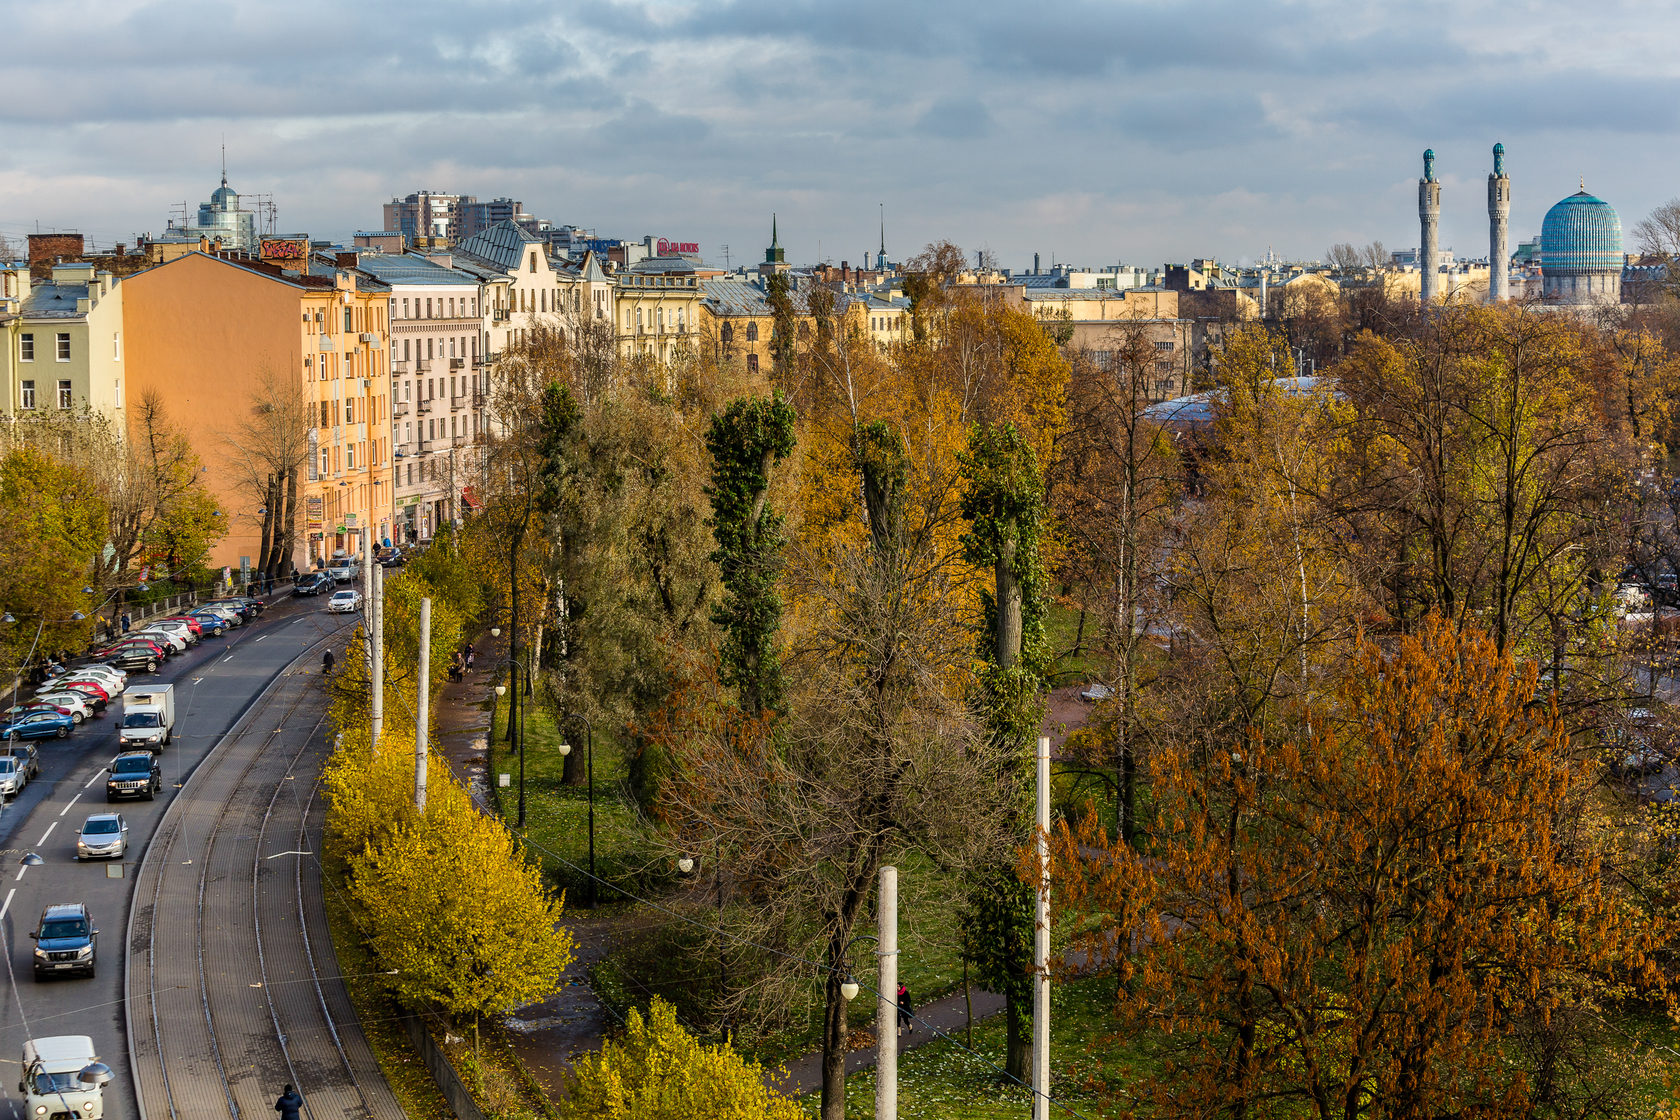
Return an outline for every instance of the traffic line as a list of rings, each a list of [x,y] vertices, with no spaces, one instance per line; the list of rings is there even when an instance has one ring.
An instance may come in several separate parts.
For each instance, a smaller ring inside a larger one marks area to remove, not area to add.
[[[83,791],[91,786],[100,778],[102,771],[96,771],[84,785]]]
[[[252,640],[256,642],[260,642],[268,635],[264,634],[258,636]]]
[[[77,792],[66,804],[59,813],[59,817],[62,818],[81,796],[81,792]]]
[[[28,864],[20,866],[16,875],[14,881],[20,881],[28,869]]]
[[[37,844],[38,847],[44,845],[51,834],[56,828],[58,821],[54,820],[48,827]]]
[[[15,893],[15,887],[7,892],[3,902],[0,902],[0,919],[3,919],[9,908],[9,906]]]

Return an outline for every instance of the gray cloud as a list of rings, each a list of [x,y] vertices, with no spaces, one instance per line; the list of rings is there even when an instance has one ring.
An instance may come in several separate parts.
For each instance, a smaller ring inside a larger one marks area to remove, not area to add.
[[[1024,264],[1034,249],[1075,260],[1151,263],[1194,255],[1320,254],[1335,239],[1413,243],[1418,152],[1433,145],[1445,178],[1444,240],[1472,253],[1486,237],[1479,187],[1494,139],[1506,142],[1516,183],[1515,229],[1529,228],[1581,175],[1631,223],[1673,193],[1680,157],[1666,140],[1680,122],[1680,63],[1665,54],[1680,18],[1630,0],[1536,0],[1517,9],[1496,0],[1425,0],[1396,6],[1333,0],[1070,0],[1027,6],[1012,0],[822,0],[402,0],[213,0],[111,0],[97,11],[66,0],[8,0],[7,176],[0,177],[0,234],[15,237],[38,221],[113,240],[162,227],[171,206],[209,193],[224,133],[235,187],[274,193],[284,227],[332,236],[377,223],[383,200],[420,187],[520,197],[533,212],[617,235],[698,239],[713,255],[756,259],[774,209],[792,258],[855,257],[876,242],[877,202],[887,204],[889,249],[904,256],[935,237],[994,248],[1006,264]]]

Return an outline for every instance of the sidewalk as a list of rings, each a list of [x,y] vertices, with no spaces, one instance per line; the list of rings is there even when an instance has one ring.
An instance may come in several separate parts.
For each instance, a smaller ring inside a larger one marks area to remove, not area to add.
[[[628,924],[623,917],[598,917],[574,910],[565,916],[575,941],[575,958],[564,974],[559,990],[548,998],[513,1011],[502,1021],[522,1062],[552,1095],[557,1093],[574,1054],[598,1049],[614,1022],[607,1008],[597,999],[587,980],[590,969],[613,950],[617,934]],[[492,697],[499,666],[506,656],[505,643],[482,633],[474,643],[474,667],[461,683],[445,683],[436,702],[436,748],[485,813],[496,815],[489,796],[491,778],[486,760],[492,708],[486,702]],[[505,720],[506,702],[497,707],[497,714]]]

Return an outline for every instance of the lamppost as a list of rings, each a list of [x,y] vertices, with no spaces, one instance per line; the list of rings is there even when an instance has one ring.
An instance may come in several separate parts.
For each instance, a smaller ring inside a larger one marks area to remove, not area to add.
[[[714,838],[714,857],[713,862],[715,923],[718,942],[718,971],[720,1000],[727,997],[727,968],[722,923],[721,850],[720,840]],[[696,862],[692,857],[685,855],[677,860],[678,871],[685,876],[694,870]],[[724,1018],[724,1035],[728,1038],[728,1017],[726,1012]]]
[[[506,662],[510,672],[510,683],[512,687],[512,698],[508,715],[508,730],[507,737],[512,750],[517,753],[518,763],[517,827],[524,828],[526,821],[524,738],[522,727],[523,710],[520,704],[520,695],[518,683],[518,661],[516,652]],[[497,685],[495,691],[499,698],[509,692],[508,685]],[[492,627],[491,632],[492,638],[499,638],[501,631],[499,627]],[[516,642],[516,634],[510,634],[510,643]],[[568,749],[562,746],[562,754]],[[516,713],[522,718],[516,719]]]
[[[573,721],[581,722],[586,730],[586,755],[588,798],[589,875],[588,892],[588,906],[592,911],[597,905],[595,854],[595,825],[594,810],[592,749],[593,735],[591,722],[580,713],[566,712],[561,715],[559,723],[563,734],[567,724]],[[570,754],[571,744],[563,740],[559,750],[563,758]]]

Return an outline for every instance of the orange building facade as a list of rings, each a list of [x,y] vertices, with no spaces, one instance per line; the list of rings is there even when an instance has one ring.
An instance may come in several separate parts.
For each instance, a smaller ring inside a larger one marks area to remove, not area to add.
[[[262,430],[265,400],[273,396],[270,386],[295,387],[310,414],[307,465],[299,480],[292,564],[304,571],[337,555],[355,556],[390,536],[393,510],[388,301],[385,289],[371,290],[367,278],[307,257],[277,264],[194,252],[137,274],[124,284],[128,390],[132,401],[153,390],[161,396],[171,421],[187,433],[204,464],[206,485],[219,497],[229,531],[211,554],[214,566],[258,565],[264,504],[234,443],[250,445]]]

